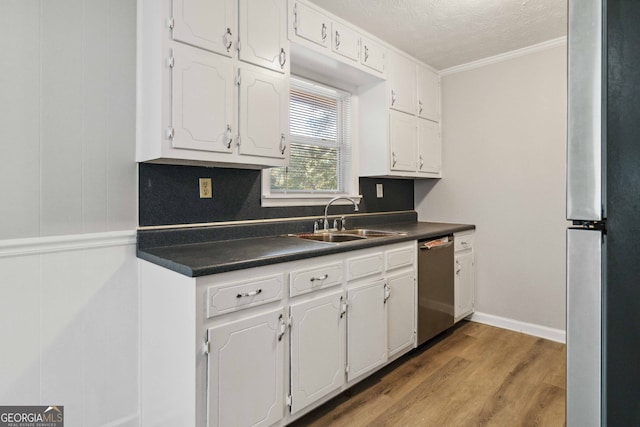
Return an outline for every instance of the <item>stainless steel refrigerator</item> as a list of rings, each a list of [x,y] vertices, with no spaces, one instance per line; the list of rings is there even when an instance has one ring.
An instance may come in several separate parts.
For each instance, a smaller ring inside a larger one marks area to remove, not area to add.
[[[568,61],[567,217],[573,224],[567,232],[567,427],[608,426],[640,426],[640,0],[569,0]]]

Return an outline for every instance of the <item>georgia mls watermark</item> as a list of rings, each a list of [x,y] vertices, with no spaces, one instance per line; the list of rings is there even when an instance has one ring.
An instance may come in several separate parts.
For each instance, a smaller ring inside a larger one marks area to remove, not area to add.
[[[64,406],[0,406],[0,427],[64,427]]]

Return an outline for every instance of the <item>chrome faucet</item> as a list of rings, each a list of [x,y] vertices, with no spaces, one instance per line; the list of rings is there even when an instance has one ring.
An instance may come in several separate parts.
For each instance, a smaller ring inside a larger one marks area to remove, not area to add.
[[[342,199],[349,200],[354,206],[354,211],[357,212],[359,211],[358,204],[355,200],[350,197],[346,196],[338,196],[333,198],[329,201],[325,207],[324,216],[324,231],[327,231],[329,228],[328,215],[328,209],[331,204],[336,201]]]

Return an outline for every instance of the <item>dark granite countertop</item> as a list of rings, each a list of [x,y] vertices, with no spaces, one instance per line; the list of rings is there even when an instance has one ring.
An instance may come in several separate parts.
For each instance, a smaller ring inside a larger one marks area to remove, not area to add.
[[[404,221],[398,222],[366,225],[366,228],[384,231],[396,231],[404,234],[388,237],[374,238],[338,243],[317,242],[284,235],[243,238],[192,243],[174,244],[152,247],[142,247],[139,241],[137,257],[167,268],[190,277],[195,277],[315,257],[401,242],[442,236],[456,232],[475,229],[474,225],[462,224]]]

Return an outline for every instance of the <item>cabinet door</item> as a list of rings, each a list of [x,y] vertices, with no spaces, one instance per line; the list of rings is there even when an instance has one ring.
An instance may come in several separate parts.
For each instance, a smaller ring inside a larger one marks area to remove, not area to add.
[[[173,6],[173,23],[172,36],[174,40],[182,42],[227,56],[232,56],[232,43],[236,26],[236,0],[181,0],[172,2]]]
[[[355,30],[340,24],[334,22],[332,25],[332,51],[344,57],[355,61],[359,61],[359,44],[360,40],[359,35]]]
[[[345,383],[346,349],[346,317],[343,310],[347,310],[344,292],[340,290],[325,296],[301,303],[291,304],[292,325],[291,330],[291,391],[292,399],[291,412],[295,413],[310,404],[334,390],[338,389]]]
[[[286,33],[286,0],[240,0],[239,9],[239,30],[240,34],[239,41],[239,58],[244,61],[276,71],[283,72],[287,61],[288,47]]]
[[[416,64],[408,58],[394,53],[389,55],[388,63],[389,67],[388,79],[389,99],[389,107],[410,114],[416,114],[416,99],[417,95],[416,82]]]
[[[172,120],[173,136],[172,143],[174,147],[227,153],[232,151],[232,131],[235,126],[233,108],[233,104],[235,88],[233,80],[233,68],[230,62],[224,58],[186,45],[174,44],[172,48],[173,65],[171,74],[172,84]]]
[[[240,154],[283,159],[288,156],[288,101],[289,97],[287,81],[283,75],[266,70],[255,68],[243,67],[240,71],[239,120]]]
[[[423,67],[418,67],[418,115],[423,118],[439,122],[440,120],[440,82],[439,75],[435,72]]]
[[[361,50],[360,63],[376,71],[380,72],[384,72],[384,64],[385,60],[384,53],[384,49],[378,44],[366,38],[362,37],[361,40]]]
[[[387,359],[386,332],[385,294],[384,281],[381,280],[353,288],[348,290],[348,324],[347,328],[348,354],[348,380],[350,381],[384,363]]]
[[[387,337],[388,353],[390,357],[405,350],[413,348],[415,341],[415,319],[416,315],[415,288],[414,272],[409,272],[388,278],[387,315],[387,321],[388,333]]]
[[[441,145],[440,128],[439,123],[420,118],[418,120],[418,171],[428,173],[441,173]]]
[[[456,321],[460,320],[473,312],[474,300],[474,276],[473,253],[471,250],[461,251],[455,254],[455,278],[454,282],[455,294],[455,314],[454,316]]]
[[[277,309],[257,316],[221,325],[209,329],[210,349],[208,365],[209,426],[268,426],[280,420],[283,415],[283,388],[284,342],[282,335],[284,328],[282,309]]]
[[[389,127],[390,155],[390,171],[407,171],[416,172],[416,160],[417,126],[415,117],[398,111],[390,110]]]
[[[329,27],[329,22],[328,18],[318,11],[310,7],[300,3],[296,3],[294,6],[294,25],[295,33],[297,36],[312,42],[323,47],[327,47],[329,42],[330,37],[328,37]]]

